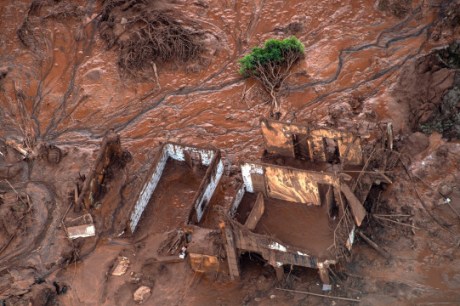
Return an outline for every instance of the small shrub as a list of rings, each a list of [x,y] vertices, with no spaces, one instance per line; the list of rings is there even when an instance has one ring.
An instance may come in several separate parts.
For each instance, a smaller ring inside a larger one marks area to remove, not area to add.
[[[292,36],[292,37],[282,40],[270,39],[266,41],[263,48],[256,47],[252,49],[251,53],[243,57],[240,61],[240,73],[244,76],[251,76],[258,72],[257,66],[281,65],[286,64],[293,58],[300,59],[304,52],[304,46],[297,38]]]
[[[283,40],[270,39],[265,42],[263,47],[257,47],[253,48],[251,53],[245,56],[239,61],[240,65],[239,73],[245,77],[253,77],[261,82],[265,90],[269,93],[272,98],[272,105],[277,113],[279,110],[279,104],[277,98],[279,92],[285,81],[290,75],[290,70],[295,63],[304,56],[304,46],[296,37],[292,36]]]

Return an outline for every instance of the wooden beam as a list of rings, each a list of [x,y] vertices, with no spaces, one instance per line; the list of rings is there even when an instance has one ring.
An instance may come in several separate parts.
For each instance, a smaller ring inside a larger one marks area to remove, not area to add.
[[[340,189],[345,196],[351,208],[351,211],[354,217],[355,222],[357,226],[361,226],[362,222],[366,215],[366,211],[362,204],[357,198],[351,190],[349,186],[345,184],[340,184]]]
[[[245,226],[250,230],[254,230],[265,211],[264,198],[263,194],[259,192],[254,206],[247,219],[245,223]]]

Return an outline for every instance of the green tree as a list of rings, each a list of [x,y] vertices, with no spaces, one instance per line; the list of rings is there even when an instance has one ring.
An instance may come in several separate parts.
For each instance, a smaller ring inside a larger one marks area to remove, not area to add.
[[[270,95],[272,99],[272,107],[275,113],[279,113],[280,106],[278,99],[279,92],[283,87],[284,82],[291,74],[291,68],[296,62],[304,56],[304,46],[296,37],[292,36],[283,40],[271,39],[267,40],[262,48],[258,47],[253,48],[252,52],[240,59],[240,74],[246,77],[252,77],[258,80]]]

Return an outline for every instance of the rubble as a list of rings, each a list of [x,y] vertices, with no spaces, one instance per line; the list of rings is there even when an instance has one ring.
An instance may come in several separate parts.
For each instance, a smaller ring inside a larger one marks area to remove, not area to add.
[[[118,167],[122,168],[131,158],[130,153],[121,148],[120,136],[112,131],[109,131],[104,137],[101,144],[97,158],[93,166],[85,180],[82,188],[74,207],[78,211],[82,210],[82,205],[87,210],[91,208],[99,199],[103,194],[103,187],[108,175],[113,167]]]
[[[136,303],[141,304],[145,302],[150,297],[151,293],[151,288],[150,288],[146,286],[142,286],[137,289],[136,290],[133,295],[133,298]]]
[[[168,305],[299,304],[347,303],[384,304],[457,303],[460,284],[457,250],[459,226],[458,158],[460,150],[453,123],[459,95],[458,60],[458,24],[455,12],[458,2],[429,4],[413,0],[403,20],[378,10],[374,1],[352,2],[258,1],[123,1],[109,0],[101,4],[42,1],[7,1],[0,4],[2,65],[0,77],[0,305],[74,305],[131,305],[137,288],[147,286],[151,294],[143,304]],[[146,29],[142,16],[160,11],[173,18],[175,10],[184,12],[176,23],[198,29],[209,52],[203,62],[177,67],[176,63],[141,61],[145,69],[129,81],[118,73],[117,41],[125,46],[129,35]],[[306,45],[306,57],[285,83],[280,122],[258,118],[270,115],[266,93],[257,85],[243,81],[235,75],[236,59],[264,40],[292,31]],[[154,189],[146,192],[152,181],[157,154],[169,145],[186,148],[186,154],[169,157]],[[219,158],[214,168],[201,162],[204,156],[193,149],[220,152],[223,172],[218,180]],[[116,44],[106,51],[105,40]],[[124,147],[132,152],[132,163],[122,166],[131,158]],[[336,297],[349,298],[341,301],[323,300]],[[114,133],[122,135],[123,149]],[[332,291],[320,295],[322,286]],[[106,20],[105,9],[113,11]]]
[[[123,256],[120,256],[117,260],[117,261],[116,265],[111,274],[114,276],[121,276],[125,274],[129,268],[130,262],[128,258]]]
[[[91,237],[95,236],[96,232],[93,220],[91,214],[88,213],[73,219],[69,219],[65,221],[66,226],[66,230],[69,238],[72,239]]]

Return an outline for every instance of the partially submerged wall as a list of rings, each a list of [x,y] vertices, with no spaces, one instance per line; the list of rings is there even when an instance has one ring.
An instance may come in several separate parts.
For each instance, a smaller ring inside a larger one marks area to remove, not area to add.
[[[203,165],[208,167],[207,171],[193,202],[193,207],[196,211],[197,218],[200,220],[214,192],[223,173],[223,165],[219,150],[200,148],[172,143],[167,143],[162,147],[153,164],[149,172],[146,182],[139,195],[130,218],[129,226],[132,233],[134,232],[141,217],[160,180],[167,162],[168,158],[184,162],[188,162],[192,159],[197,160]],[[189,220],[184,220],[186,224]]]
[[[274,267],[280,267],[284,265],[293,265],[314,268],[318,268],[318,263],[327,264],[335,264],[335,258],[331,258],[320,260],[314,256],[308,254],[303,250],[288,245],[282,242],[267,236],[254,233],[232,221],[232,223],[224,229],[232,235],[234,242],[234,246],[241,251],[246,251],[258,253],[262,256]]]
[[[247,219],[245,223],[245,226],[250,230],[254,230],[256,227],[261,218],[265,211],[265,204],[264,197],[262,193],[258,193],[258,195],[254,206]]]
[[[352,135],[352,133],[325,128],[318,128],[314,129],[306,126],[298,125],[265,119],[261,119],[261,129],[267,152],[295,158],[299,156],[314,161],[320,161],[324,162],[328,161],[330,155],[334,155],[336,149],[342,162],[345,162],[352,165],[361,165],[363,162],[363,157],[360,137]]]
[[[150,199],[160,179],[166,164],[167,160],[169,157],[168,151],[163,147],[159,154],[154,161],[152,169],[149,173],[150,173],[149,178],[147,182],[144,186],[139,196],[133,211],[130,218],[130,228],[131,232],[134,232],[140,219],[142,214]]]
[[[269,197],[292,202],[320,205],[323,198],[325,199],[326,195],[320,195],[318,184],[333,186],[337,191],[341,191],[345,197],[351,208],[356,224],[360,226],[366,214],[366,212],[362,204],[346,183],[340,179],[341,176],[333,173],[329,173],[310,171],[299,169],[268,164],[264,164],[246,163],[241,166],[241,170],[246,191],[251,192],[261,192]],[[237,208],[235,201],[233,205]]]
[[[238,189],[236,194],[234,198],[230,209],[229,214],[231,218],[234,218],[240,204],[243,198],[245,193],[246,193],[246,189],[245,184],[242,184]]]
[[[210,164],[205,177],[202,182],[195,198],[193,208],[195,209],[196,217],[196,222],[199,223],[203,217],[204,213],[208,206],[216,188],[222,176],[224,170],[224,166],[221,157],[220,152],[217,152],[214,156]],[[193,213],[193,209],[191,213]]]
[[[320,205],[320,197],[318,184],[338,185],[338,178],[332,174],[303,170],[287,167],[265,164],[246,163],[241,166],[241,170],[245,187],[248,192],[261,192],[266,195],[273,198],[294,202]],[[255,185],[254,177],[258,181]],[[262,179],[264,183],[259,183]]]

